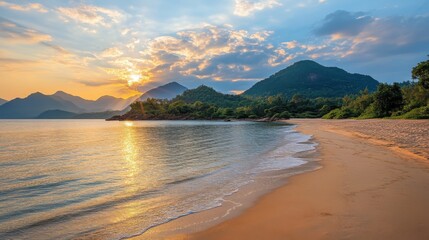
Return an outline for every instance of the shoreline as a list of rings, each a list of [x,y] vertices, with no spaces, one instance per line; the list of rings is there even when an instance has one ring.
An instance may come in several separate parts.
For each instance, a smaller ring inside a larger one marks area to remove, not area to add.
[[[239,189],[224,197],[221,205],[216,207],[197,212],[191,213],[154,226],[139,234],[125,238],[123,239],[183,239],[190,233],[203,231],[219,224],[223,222],[238,216],[252,206],[262,197],[287,183],[291,177],[316,170],[321,167],[319,163],[317,149],[317,144],[310,135],[303,134],[296,130],[296,125],[292,124],[287,124],[291,126],[290,132],[297,134],[308,137],[305,141],[288,141],[284,144],[312,145],[312,149],[299,151],[287,157],[304,161],[304,163],[299,165],[277,170],[270,170],[259,173],[248,183],[239,187]],[[278,121],[279,124],[284,124],[286,123]]]
[[[249,122],[283,122],[290,119],[278,118],[209,118],[205,119],[201,118],[169,118],[171,119],[165,118],[151,118],[143,119],[123,118],[119,118],[115,116],[113,117],[101,120],[108,121],[116,121],[120,122],[129,121],[215,121],[234,122],[238,122],[242,121]]]
[[[299,132],[312,135],[319,144],[322,169],[292,176],[286,183],[261,197],[240,214],[207,229],[173,236],[171,239],[311,239],[429,239],[429,208],[426,203],[429,202],[429,194],[427,184],[429,180],[429,166],[426,158],[394,143],[384,141],[362,133],[323,124],[323,120],[292,119],[285,122],[296,124]]]

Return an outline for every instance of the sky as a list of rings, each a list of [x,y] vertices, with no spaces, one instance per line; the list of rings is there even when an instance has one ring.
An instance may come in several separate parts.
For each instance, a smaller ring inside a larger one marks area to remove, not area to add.
[[[429,53],[429,0],[362,0],[358,1],[346,0],[190,0],[155,0],[87,1],[83,0],[9,1],[0,0],[0,97],[8,100],[18,97],[25,97],[34,92],[50,94],[60,90],[89,99],[95,99],[104,95],[129,97],[174,80],[191,89],[202,84],[210,86],[221,92],[237,94],[249,88],[255,83],[300,60],[312,59],[326,66],[337,66],[350,72],[369,75],[381,82],[399,82],[411,79],[410,71],[418,62],[426,60]]]

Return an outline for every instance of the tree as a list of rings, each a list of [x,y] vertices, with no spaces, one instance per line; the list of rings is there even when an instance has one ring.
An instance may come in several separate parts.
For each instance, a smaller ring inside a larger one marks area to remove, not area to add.
[[[374,95],[374,112],[377,117],[382,117],[389,116],[395,111],[399,110],[403,105],[403,97],[401,89],[398,83],[394,83],[393,85],[385,84],[380,84],[377,90]]]
[[[412,69],[412,78],[414,79],[418,79],[421,86],[426,89],[429,89],[429,60],[427,60],[422,62],[421,62],[416,66]]]
[[[191,112],[191,108],[185,102],[181,100],[179,100],[171,103],[168,107],[168,112],[172,114],[178,115],[182,114],[186,114],[190,112]]]
[[[223,116],[228,118],[229,117],[233,117],[234,115],[234,110],[231,108],[224,108],[222,114]]]
[[[236,116],[236,117],[240,119],[241,118],[247,118],[251,115],[253,114],[250,107],[246,106],[247,107],[239,107],[235,110]]]

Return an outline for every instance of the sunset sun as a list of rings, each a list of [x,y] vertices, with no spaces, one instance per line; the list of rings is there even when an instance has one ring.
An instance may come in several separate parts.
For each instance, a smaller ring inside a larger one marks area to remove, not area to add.
[[[141,82],[142,76],[139,74],[131,74],[129,77],[128,81],[128,85],[131,86],[132,86],[137,83]]]

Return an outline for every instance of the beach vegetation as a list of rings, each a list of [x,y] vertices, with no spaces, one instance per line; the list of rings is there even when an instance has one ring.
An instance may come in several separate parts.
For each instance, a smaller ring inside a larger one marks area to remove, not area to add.
[[[216,119],[266,119],[270,120],[285,119],[292,117],[315,118],[320,117],[341,105],[341,99],[337,98],[322,98],[310,99],[298,94],[295,95],[289,99],[282,95],[271,96],[267,97],[253,97],[222,94],[207,86],[201,86],[197,88],[185,91],[184,93],[171,100],[162,100],[149,98],[143,101],[137,101],[131,104],[131,110],[122,116],[116,116],[112,119],[164,119],[168,120],[183,119],[205,119],[209,120]]]
[[[328,119],[359,118],[359,119],[374,118],[382,118],[386,117],[391,118],[420,119],[429,119],[429,90],[428,86],[429,66],[429,61],[418,63],[418,65],[412,69],[412,75],[414,79],[418,79],[418,82],[412,82],[408,81],[401,84],[397,83],[389,84],[384,83],[379,85],[374,93],[366,91],[361,91],[359,95],[353,96],[347,96],[343,98],[342,106],[331,111],[322,117]]]
[[[412,78],[414,79],[418,79],[419,83],[423,88],[428,89],[429,89],[429,60],[428,60],[421,62],[416,66],[412,69]]]

